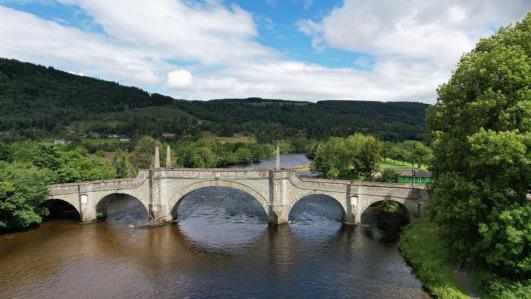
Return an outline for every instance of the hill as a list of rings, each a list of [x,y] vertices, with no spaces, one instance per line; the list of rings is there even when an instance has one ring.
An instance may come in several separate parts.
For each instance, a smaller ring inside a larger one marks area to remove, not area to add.
[[[5,136],[39,139],[70,134],[84,135],[91,132],[132,136],[145,135],[160,137],[164,131],[173,133],[177,136],[197,136],[206,130],[218,136],[230,136],[234,134],[249,134],[264,142],[287,137],[300,136],[321,139],[331,136],[345,136],[355,132],[361,132],[373,134],[385,140],[400,141],[407,139],[421,139],[424,132],[424,113],[428,105],[419,103],[401,102],[335,101],[304,102],[262,99],[258,98],[240,99],[224,99],[205,101],[193,101],[179,100],[158,94],[151,94],[135,87],[127,87],[117,83],[73,74],[48,67],[7,59],[0,59],[0,133]]]

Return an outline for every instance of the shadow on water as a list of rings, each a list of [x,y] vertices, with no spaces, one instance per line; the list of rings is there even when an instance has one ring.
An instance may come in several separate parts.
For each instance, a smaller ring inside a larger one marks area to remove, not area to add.
[[[139,200],[132,196],[124,194],[112,194],[102,199],[97,207],[98,218],[103,219],[109,224],[133,227],[140,227],[149,224],[149,216],[148,212],[144,206]]]
[[[399,241],[401,228],[409,222],[409,218],[407,210],[404,206],[398,203],[389,201],[381,201],[383,202],[378,202],[368,207],[362,215],[361,220],[363,227],[364,233],[372,239],[384,244],[393,244]]]
[[[40,207],[42,210],[41,214],[43,215],[44,220],[56,219],[73,220],[78,221],[80,220],[80,216],[76,208],[67,202],[62,200],[48,200],[43,202]]]

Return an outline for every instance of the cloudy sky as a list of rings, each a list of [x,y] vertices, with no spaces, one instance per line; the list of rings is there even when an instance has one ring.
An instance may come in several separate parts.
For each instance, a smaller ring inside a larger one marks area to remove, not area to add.
[[[499,28],[523,18],[531,8],[529,0],[321,0],[180,0],[36,0],[0,1],[0,56],[51,66],[67,71],[114,81],[181,98],[205,100],[215,98],[254,96],[298,100],[377,100],[394,101],[403,100],[433,103],[437,86],[448,79],[461,55],[470,50],[480,38],[489,36]]]

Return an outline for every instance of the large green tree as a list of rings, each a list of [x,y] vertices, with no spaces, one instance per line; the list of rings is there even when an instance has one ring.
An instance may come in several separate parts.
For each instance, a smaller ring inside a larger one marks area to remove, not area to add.
[[[427,165],[431,159],[432,153],[431,149],[422,143],[418,141],[408,140],[401,144],[400,148],[404,154],[404,157],[407,162],[413,165],[417,165],[419,168],[422,164]]]
[[[529,251],[531,238],[531,207],[526,195],[530,188],[531,177],[530,173],[531,113],[531,12],[523,21],[511,27],[503,28],[494,36],[480,41],[474,50],[463,57],[449,82],[439,87],[437,103],[428,111],[427,118],[433,154],[434,191],[431,212],[453,252],[462,257],[476,260],[504,276],[525,278],[531,276],[531,256]]]
[[[41,219],[38,208],[40,204],[46,197],[46,186],[49,181],[50,176],[50,172],[46,170],[38,168],[28,163],[8,163],[0,161],[0,232],[25,228],[32,225],[40,223]]]
[[[363,179],[371,179],[377,169],[377,164],[381,159],[381,146],[378,140],[374,137],[358,133],[345,138],[333,137],[318,147],[315,154],[314,160],[311,165],[312,170],[322,173],[326,178]]]

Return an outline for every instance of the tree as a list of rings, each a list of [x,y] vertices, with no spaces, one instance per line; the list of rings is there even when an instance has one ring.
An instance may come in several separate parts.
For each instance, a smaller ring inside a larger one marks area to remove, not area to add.
[[[116,170],[116,177],[121,178],[129,177],[134,175],[135,171],[134,172],[134,168],[129,159],[129,155],[127,152],[120,149],[117,149],[114,156],[113,161],[113,166]]]
[[[381,159],[381,147],[379,142],[376,138],[359,133],[345,138],[333,137],[318,147],[315,154],[315,158],[311,165],[312,170],[322,173],[326,178],[363,179],[371,179],[377,168],[377,164]]]
[[[21,162],[12,163],[0,162],[0,231],[7,231],[26,228],[32,225],[40,223],[41,219],[39,215],[38,207],[46,197],[46,187],[49,181],[50,176],[48,171],[36,167],[28,163],[19,163]]]
[[[389,154],[391,159],[398,161],[406,162],[407,159],[408,161],[407,154],[407,153],[403,145],[403,143],[399,143],[401,144],[396,144],[390,149],[390,153]]]
[[[432,153],[431,149],[422,143],[418,141],[409,140],[404,142],[402,146],[402,150],[404,154],[405,161],[420,168],[424,163],[424,165],[428,164],[431,158]]]
[[[131,156],[131,162],[136,170],[141,169],[149,169],[152,165],[153,156],[155,151],[155,147],[159,145],[160,155],[160,161],[165,161],[163,155],[165,155],[165,151],[161,147],[161,143],[153,138],[148,136],[143,136],[137,141],[133,152]]]
[[[531,274],[531,257],[529,253],[531,238],[531,203],[525,196],[530,189],[531,176],[529,147],[531,142],[531,92],[529,88],[531,75],[531,12],[524,20],[512,27],[503,28],[494,36],[480,41],[474,50],[463,57],[449,82],[439,87],[437,103],[427,112],[427,124],[430,131],[430,143],[433,150],[433,164],[434,189],[430,214],[441,227],[441,231],[451,250],[458,256],[475,260],[501,275],[517,278],[528,278]]]

